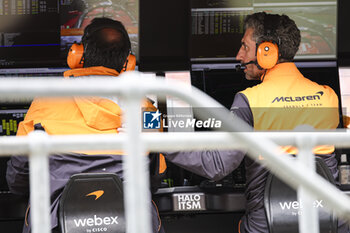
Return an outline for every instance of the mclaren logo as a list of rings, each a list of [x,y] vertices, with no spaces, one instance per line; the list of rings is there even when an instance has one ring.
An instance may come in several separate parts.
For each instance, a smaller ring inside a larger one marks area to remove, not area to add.
[[[95,196],[95,200],[96,200],[101,197],[104,193],[104,191],[102,190],[98,190],[93,192],[92,192],[86,195],[86,196],[90,196],[94,195]]]
[[[286,97],[282,96],[280,97],[276,97],[272,102],[272,103],[277,102],[296,102],[305,101],[316,100],[320,100],[320,97],[324,95],[323,91],[318,91],[320,92],[315,93],[315,95],[301,96],[290,96]]]

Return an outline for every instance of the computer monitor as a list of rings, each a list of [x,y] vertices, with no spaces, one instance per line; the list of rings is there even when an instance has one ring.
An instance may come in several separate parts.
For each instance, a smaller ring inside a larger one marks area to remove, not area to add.
[[[337,24],[338,22],[337,35],[337,52],[338,50],[337,57],[339,66],[345,67],[346,66],[350,66],[350,34],[348,22],[350,21],[350,16],[349,12],[350,6],[350,1],[343,0],[339,0],[341,1],[338,1],[338,11],[337,15],[338,19]]]
[[[190,48],[190,57],[192,62],[211,61],[232,61],[240,46],[240,42],[243,34],[243,21],[246,16],[247,15],[253,12],[252,1],[211,1],[191,0],[191,25]]]
[[[29,106],[29,104],[9,104],[3,105],[5,104],[0,103],[0,136],[12,136],[16,135],[19,123],[23,120],[25,116]],[[9,156],[1,156],[0,159],[0,193],[4,191],[8,191],[8,188],[6,180],[6,175],[7,163],[10,158]]]
[[[0,137],[11,136],[15,136],[17,132],[19,123],[23,120],[27,112],[30,103],[15,104],[5,103],[0,102]],[[6,180],[6,176],[7,164],[11,154],[7,156],[0,156],[0,193],[7,193],[9,189]]]
[[[63,73],[69,69],[66,67],[39,67],[37,68],[11,68],[1,69],[0,67],[0,78],[3,77],[47,77],[51,76],[58,77],[63,76]]]
[[[183,0],[167,1],[159,0],[154,0],[150,1],[140,1],[140,59],[139,70],[153,72],[180,71],[189,70],[190,66],[188,50],[188,44],[190,29],[190,21],[189,0]]]
[[[18,108],[8,108],[10,107],[2,108],[0,110],[0,121],[1,119],[0,126],[0,135],[3,136],[11,136],[16,135],[19,123],[23,120],[27,112],[28,108],[28,106],[24,105],[22,106],[18,106]]]
[[[301,33],[302,38],[300,47],[295,59],[300,60],[329,59],[336,59],[337,12],[337,0],[325,1],[314,1],[302,2],[295,0],[272,0],[268,1],[264,0],[216,1],[211,1],[191,0],[191,27],[190,50],[190,57],[192,62],[205,62],[212,61],[217,62],[234,61],[237,53],[240,47],[240,41],[243,35],[243,26],[244,18],[251,13],[264,11],[268,13],[279,14],[285,14],[295,21]]]
[[[0,68],[9,67],[31,67],[60,65],[60,55],[59,15],[58,0],[3,0],[0,5]]]
[[[348,67],[340,67],[339,70],[339,77],[341,96],[342,110],[343,114],[344,128],[350,128],[350,68]]]
[[[104,0],[4,0],[0,2],[0,68],[20,68],[63,67],[67,66],[66,59],[70,46],[75,42],[80,42],[84,29],[91,21],[94,17],[107,17],[121,21],[125,26],[129,34],[132,46],[132,52],[138,59],[138,0],[127,0],[123,1],[111,0],[106,1]]]
[[[131,41],[132,52],[139,60],[139,53],[138,49],[139,45],[138,32],[139,8],[139,0],[123,0],[125,1],[115,0],[60,0],[60,22],[61,44],[61,56],[66,58],[70,46],[75,42],[80,42],[82,37],[84,28],[91,22],[93,18],[102,17],[107,17],[116,20],[121,21],[127,30]]]

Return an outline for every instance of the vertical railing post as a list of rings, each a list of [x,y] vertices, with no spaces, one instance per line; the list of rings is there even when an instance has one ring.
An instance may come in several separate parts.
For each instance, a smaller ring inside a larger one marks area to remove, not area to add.
[[[125,114],[127,139],[126,146],[126,155],[123,160],[124,172],[125,176],[124,191],[125,207],[126,215],[127,233],[151,233],[151,223],[150,210],[151,198],[149,186],[149,172],[146,154],[145,147],[141,139],[141,96],[135,93],[128,93],[126,101],[126,110]]]
[[[298,213],[299,225],[299,233],[319,233],[319,226],[318,213],[317,208],[314,207],[314,199],[306,189],[300,186],[297,190],[297,194],[300,208],[299,207],[300,212]],[[313,153],[313,148],[315,143],[312,137],[310,137],[303,135],[305,136],[297,136],[296,141],[297,139],[298,151],[299,151],[298,156],[298,162],[303,164],[307,166],[312,171],[316,172],[315,159]]]
[[[29,144],[30,151],[29,156],[30,178],[30,189],[31,217],[31,228],[33,233],[47,233],[51,232],[50,204],[49,172],[49,164],[48,151],[47,134],[42,131],[34,131],[28,135],[30,143]]]

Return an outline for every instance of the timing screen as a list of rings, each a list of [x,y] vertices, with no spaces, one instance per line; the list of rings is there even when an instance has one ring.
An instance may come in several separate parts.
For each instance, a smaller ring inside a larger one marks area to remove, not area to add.
[[[100,17],[106,17],[121,21],[128,31],[132,46],[132,53],[138,57],[138,0],[127,0],[123,1],[117,0],[61,0],[60,12],[61,28],[61,51],[65,57],[71,45],[75,42],[80,42],[85,27],[90,23],[93,18]]]
[[[240,43],[243,33],[243,22],[245,17],[249,14],[263,11],[276,14],[286,14],[295,21],[301,33],[302,38],[300,47],[296,57],[298,59],[303,59],[336,58],[336,34],[337,2],[333,0],[328,1],[312,0],[304,2],[295,0],[272,0],[268,1],[264,0],[251,0],[229,1],[225,0],[217,1],[211,1],[191,0],[191,14],[192,22],[190,51],[192,60],[204,60],[208,59],[225,60],[233,60],[239,49]]]

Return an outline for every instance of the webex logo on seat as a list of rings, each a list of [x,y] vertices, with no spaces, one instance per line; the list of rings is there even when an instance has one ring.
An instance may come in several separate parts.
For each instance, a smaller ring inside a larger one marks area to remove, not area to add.
[[[76,227],[80,227],[89,226],[89,227],[93,226],[110,225],[114,224],[118,224],[117,218],[119,217],[117,216],[113,217],[113,216],[101,218],[96,215],[95,214],[93,218],[75,219],[74,220],[75,225]]]
[[[287,202],[279,202],[279,204],[281,208],[281,210],[290,214],[294,216],[301,215],[302,215],[303,211],[303,203],[299,201],[291,201]],[[323,200],[314,200],[313,203],[313,208],[320,209],[320,208],[324,208],[322,201]]]
[[[79,218],[73,218],[72,225],[78,228],[88,227],[83,231],[88,233],[97,232],[105,232],[110,231],[109,228],[113,225],[118,225],[118,216],[108,216],[104,215],[100,216],[94,213],[93,217]],[[102,197],[104,193],[104,190],[96,190],[85,195],[85,199],[86,198],[91,196],[95,198],[93,199],[90,198],[93,203],[100,203],[99,198],[104,199],[100,197]],[[79,233],[82,230],[78,229]]]

